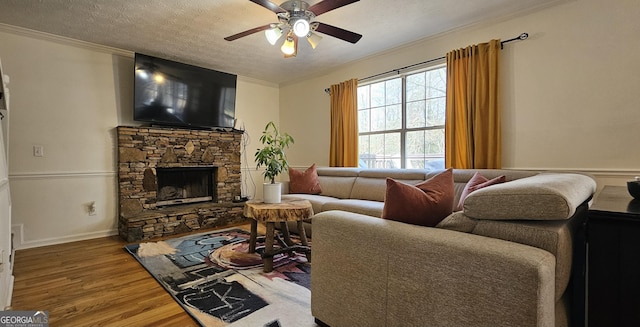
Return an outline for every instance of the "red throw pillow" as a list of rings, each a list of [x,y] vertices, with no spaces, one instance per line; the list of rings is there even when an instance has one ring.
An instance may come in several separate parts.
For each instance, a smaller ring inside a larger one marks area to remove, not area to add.
[[[288,169],[290,182],[289,187],[289,193],[308,194],[318,194],[322,192],[319,182],[315,163],[304,171],[297,170],[291,167]]]
[[[457,212],[463,210],[463,205],[464,201],[468,195],[477,190],[491,185],[502,183],[506,182],[506,177],[503,175],[497,177],[489,180],[483,176],[477,171],[472,178],[468,181],[463,190],[461,194],[459,202],[456,208]]]
[[[453,210],[454,194],[453,170],[449,169],[429,179],[414,186],[400,182],[387,177],[387,186],[382,218],[418,225],[431,227],[435,226],[446,217],[451,214]]]

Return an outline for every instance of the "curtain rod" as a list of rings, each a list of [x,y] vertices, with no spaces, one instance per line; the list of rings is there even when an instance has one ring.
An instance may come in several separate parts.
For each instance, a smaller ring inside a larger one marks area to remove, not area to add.
[[[432,59],[417,63],[403,67],[394,69],[389,71],[377,74],[363,78],[358,79],[358,81],[361,81],[370,79],[389,74],[395,72],[400,75],[400,71],[417,66],[423,65],[429,63],[446,59],[446,55],[441,57]],[[522,33],[518,36],[507,40],[501,41],[501,49],[503,48],[505,43],[527,39],[529,35],[528,33]],[[328,94],[330,94],[330,88],[325,88],[324,91]]]

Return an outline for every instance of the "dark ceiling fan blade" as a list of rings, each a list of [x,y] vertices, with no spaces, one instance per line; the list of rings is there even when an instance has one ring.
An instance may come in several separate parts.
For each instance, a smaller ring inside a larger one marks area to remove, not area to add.
[[[236,34],[231,36],[225,37],[224,39],[228,41],[232,41],[252,34],[269,29],[270,27],[271,29],[271,24],[269,24],[262,26],[258,27],[242,32]]]
[[[317,16],[327,12],[352,3],[359,1],[360,0],[325,0],[309,7],[308,10],[312,12]]]
[[[354,44],[358,42],[362,37],[362,35],[337,27],[330,25],[318,22],[316,22],[318,25],[315,31],[332,36]]]
[[[286,13],[286,10],[283,9],[279,6],[268,0],[250,0],[250,1],[262,6],[276,13],[276,14],[281,13]]]

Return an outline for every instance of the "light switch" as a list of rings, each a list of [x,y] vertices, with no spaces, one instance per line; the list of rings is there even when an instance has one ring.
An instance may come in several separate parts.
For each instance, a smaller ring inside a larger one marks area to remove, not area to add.
[[[44,155],[44,149],[42,145],[34,145],[33,148],[33,155],[36,157],[43,157]]]

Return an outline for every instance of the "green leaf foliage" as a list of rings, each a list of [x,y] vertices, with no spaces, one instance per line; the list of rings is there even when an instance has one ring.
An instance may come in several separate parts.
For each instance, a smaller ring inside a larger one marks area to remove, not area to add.
[[[288,148],[290,144],[294,144],[294,139],[288,133],[280,133],[273,120],[266,125],[261,137],[260,140],[264,147],[256,151],[255,156],[255,160],[258,168],[265,165],[265,170],[263,174],[265,180],[275,183],[275,179],[278,175],[287,170],[289,166],[286,157],[284,149]]]

